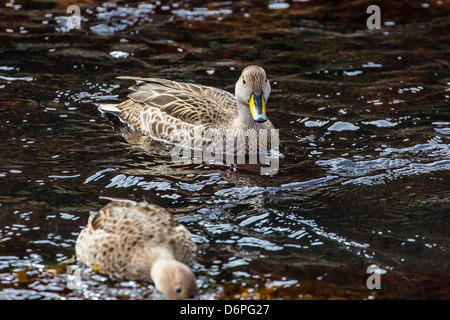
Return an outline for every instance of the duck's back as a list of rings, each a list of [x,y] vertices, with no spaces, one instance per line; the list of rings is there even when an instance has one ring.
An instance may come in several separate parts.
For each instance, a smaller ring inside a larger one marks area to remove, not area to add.
[[[237,104],[233,95],[226,91],[212,87],[172,81],[164,79],[148,78],[122,77],[122,79],[130,79],[138,82],[130,88],[132,92],[128,95],[128,99],[115,106],[115,113],[131,125],[152,136],[165,139],[170,132],[175,129],[188,131],[195,125],[201,124],[207,127],[226,128],[236,115]],[[113,111],[106,109],[102,109],[106,111]]]

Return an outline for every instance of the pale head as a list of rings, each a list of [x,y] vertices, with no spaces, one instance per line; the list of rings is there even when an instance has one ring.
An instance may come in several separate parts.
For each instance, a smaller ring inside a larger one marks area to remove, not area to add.
[[[173,259],[158,259],[153,265],[151,269],[151,277],[157,290],[173,299],[186,299],[195,297],[198,292],[195,276],[189,267],[182,263]]]
[[[267,119],[265,108],[271,89],[269,81],[263,68],[255,65],[252,65],[245,68],[235,86],[235,95],[239,105],[243,105],[247,106],[246,112],[252,117],[255,122],[265,122]]]

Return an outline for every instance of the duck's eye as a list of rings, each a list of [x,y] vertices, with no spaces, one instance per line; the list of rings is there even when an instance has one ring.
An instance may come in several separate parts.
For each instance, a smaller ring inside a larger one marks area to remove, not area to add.
[[[265,81],[268,82],[268,78],[266,78]]]
[[[178,286],[175,288],[177,293],[181,293],[182,289],[181,286]]]
[[[245,78],[243,78],[243,84],[246,84]]]

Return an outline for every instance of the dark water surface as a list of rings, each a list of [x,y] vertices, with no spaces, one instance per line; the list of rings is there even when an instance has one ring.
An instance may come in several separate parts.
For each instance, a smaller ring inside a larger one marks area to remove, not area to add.
[[[98,210],[106,203],[99,195],[152,202],[168,208],[192,231],[199,250],[194,270],[201,286],[201,299],[450,299],[450,274],[450,141],[450,40],[450,1],[379,1],[382,21],[380,30],[366,28],[366,10],[372,1],[249,1],[227,2],[189,1],[112,2],[77,1],[82,13],[81,30],[69,30],[66,26],[68,1],[34,1],[6,0],[0,1],[0,299],[127,299],[159,297],[147,283],[127,281],[95,274],[66,260],[73,256],[76,237],[85,225],[90,211]],[[273,86],[266,113],[280,132],[280,169],[274,176],[261,176],[255,168],[199,164],[183,165],[173,163],[169,154],[172,146],[143,137],[110,115],[101,115],[94,103],[123,101],[131,82],[115,78],[120,75],[149,76],[211,85],[231,91],[243,67],[257,63],[265,68]],[[367,289],[367,268],[374,264],[381,268],[381,290]]]

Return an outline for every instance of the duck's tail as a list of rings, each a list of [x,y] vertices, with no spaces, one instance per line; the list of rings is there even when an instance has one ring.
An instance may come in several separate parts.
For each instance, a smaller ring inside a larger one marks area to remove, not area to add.
[[[107,112],[114,113],[116,114],[120,112],[120,110],[117,106],[117,104],[96,104],[100,111],[103,112]]]

